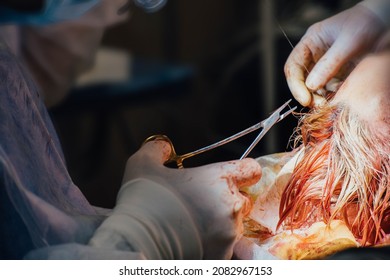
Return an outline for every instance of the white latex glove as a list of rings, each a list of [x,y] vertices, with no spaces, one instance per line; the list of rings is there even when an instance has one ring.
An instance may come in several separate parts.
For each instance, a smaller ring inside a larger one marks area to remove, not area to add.
[[[351,8],[325,20],[311,26],[301,40],[296,46],[288,58],[285,65],[285,73],[288,85],[295,99],[303,106],[314,106],[320,104],[325,101],[323,97],[312,93],[323,88],[333,78],[343,79],[348,75],[355,65],[353,61],[358,59],[368,52],[373,50],[386,30],[386,23],[383,17],[379,16],[374,10],[368,7],[369,1],[364,1]],[[372,1],[375,2],[381,2],[385,5],[390,6],[390,1]],[[381,6],[378,5],[372,7],[377,9]]]
[[[242,235],[243,229],[243,216],[248,214],[252,205],[251,201],[238,190],[242,187],[246,187],[254,184],[261,178],[261,168],[255,160],[248,159],[212,164],[195,168],[174,169],[165,167],[163,164],[171,152],[170,144],[160,140],[147,143],[128,160],[122,186],[118,195],[117,203],[111,216],[105,220],[90,242],[91,246],[104,247],[141,252],[149,259],[220,259],[231,258],[233,246]]]

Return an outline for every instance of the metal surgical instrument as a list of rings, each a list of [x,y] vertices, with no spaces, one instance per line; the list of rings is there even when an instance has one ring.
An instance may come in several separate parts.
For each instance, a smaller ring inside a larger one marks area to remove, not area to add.
[[[281,113],[289,104],[292,100],[290,99],[272,113],[269,117],[262,121],[246,129],[231,136],[220,141],[210,145],[188,153],[181,155],[177,155],[174,149],[173,145],[171,141],[167,136],[163,135],[154,135],[147,138],[144,142],[145,143],[150,141],[161,140],[168,142],[171,147],[171,153],[169,157],[165,163],[175,162],[178,168],[183,168],[183,160],[205,152],[226,144],[250,133],[258,129],[262,128],[261,132],[257,136],[255,139],[240,158],[242,159],[248,156],[253,149],[270,129],[277,123],[293,112],[297,108],[296,106],[283,113]]]

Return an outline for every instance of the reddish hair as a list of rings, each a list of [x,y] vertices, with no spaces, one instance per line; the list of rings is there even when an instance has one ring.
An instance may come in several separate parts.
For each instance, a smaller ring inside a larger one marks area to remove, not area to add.
[[[363,122],[344,105],[328,105],[315,109],[301,118],[296,143],[303,143],[304,154],[296,166],[291,178],[282,195],[279,213],[281,217],[277,226],[292,230],[307,226],[317,221],[323,221],[328,224],[333,219],[340,219],[344,221],[359,242],[363,245],[371,245],[379,243],[390,230],[390,176],[389,141],[380,137]]]

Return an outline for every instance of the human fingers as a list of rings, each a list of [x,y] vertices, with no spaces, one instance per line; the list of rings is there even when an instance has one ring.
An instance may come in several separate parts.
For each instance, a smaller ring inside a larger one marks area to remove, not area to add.
[[[306,85],[308,89],[312,91],[316,91],[322,88],[334,77],[336,77],[343,65],[347,64],[350,59],[356,55],[359,49],[354,46],[355,42],[354,42],[348,38],[342,38],[337,40],[315,65],[309,74],[306,80]]]
[[[262,174],[262,170],[258,162],[253,159],[249,158],[244,158],[246,159],[226,162],[222,164],[222,170],[220,174],[220,179],[226,179],[230,182],[234,184],[234,187],[240,189],[256,184],[260,179]]]
[[[157,163],[161,163],[162,164],[166,162],[170,157],[173,151],[173,149],[172,144],[168,138],[155,138],[157,139],[152,139],[145,142],[137,153],[141,154],[148,157]]]
[[[325,42],[329,42],[331,39],[322,34],[324,33],[324,23],[318,23],[311,26],[293,50],[286,61],[284,70],[288,86],[295,99],[303,106],[310,106],[311,107],[317,103],[321,98],[308,89],[305,82],[307,76],[315,64],[323,55],[327,49]]]
[[[332,78],[336,76],[345,65],[365,54],[374,48],[378,40],[383,33],[385,29],[384,25],[378,17],[366,8],[356,4],[355,7],[337,15],[329,21],[334,23],[326,25],[327,32],[331,34],[330,39],[333,37],[335,41],[327,40],[330,47],[318,61],[306,79],[306,85],[310,90],[315,91],[324,87],[327,82]]]
[[[253,200],[244,192],[240,192],[243,188],[251,186],[257,183],[260,179],[262,175],[262,168],[256,160],[249,158],[225,162],[214,164],[214,166],[210,166],[210,170],[217,171],[213,168],[220,168],[218,174],[218,181],[225,182],[221,184],[219,190],[224,190],[221,194],[221,198],[229,205],[231,213],[230,217],[238,223],[242,223],[242,218],[249,214],[253,206]],[[225,194],[229,194],[228,198]]]
[[[130,157],[127,161],[123,176],[122,183],[126,182],[132,179],[140,177],[146,178],[152,174],[160,174],[162,169],[165,168],[166,173],[170,173],[170,169],[166,168],[163,165],[171,155],[172,149],[170,143],[164,140],[148,140],[143,144],[139,150]]]
[[[285,64],[284,70],[287,83],[290,90],[295,99],[303,106],[309,106],[312,101],[312,96],[305,84],[306,72],[307,66],[311,60],[310,49],[306,45],[302,44],[298,44],[289,56]]]
[[[262,174],[262,170],[259,164],[254,159],[246,158],[247,159],[215,163],[193,169],[189,169],[186,171],[191,172],[191,177],[195,176],[202,181],[197,183],[204,187],[202,193],[208,193],[207,197],[203,198],[202,203],[208,204],[207,203],[216,199],[220,200],[229,208],[224,208],[225,210],[232,211],[234,217],[240,213],[247,213],[251,208],[251,202],[248,196],[239,190],[255,184],[260,180]]]

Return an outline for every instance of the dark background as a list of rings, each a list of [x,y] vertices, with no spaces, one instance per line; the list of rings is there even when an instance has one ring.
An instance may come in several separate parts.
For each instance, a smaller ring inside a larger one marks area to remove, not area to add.
[[[272,7],[264,0],[169,0],[159,12],[148,13],[137,7],[132,7],[129,20],[107,30],[104,36],[102,46],[123,50],[129,53],[136,65],[134,71],[142,72],[143,78],[152,68],[149,83],[138,85],[137,76],[132,77],[128,82],[137,85],[126,90],[121,85],[95,86],[85,91],[76,88],[73,93],[81,96],[92,89],[95,95],[86,99],[76,98],[51,112],[60,137],[71,176],[93,205],[112,208],[120,184],[127,158],[139,148],[145,138],[154,134],[164,134],[170,137],[179,155],[213,143],[255,124],[266,117],[275,109],[292,97],[285,82],[283,66],[292,48],[281,30],[285,32],[292,45],[296,44],[310,25],[354,4],[357,1],[271,1]],[[291,147],[289,140],[297,123],[297,117],[289,116],[286,120],[276,125],[249,156],[256,157],[271,153],[288,151]],[[184,161],[184,165],[188,167],[239,158],[257,134],[253,133],[244,138],[205,154]],[[294,100],[291,105],[299,105]]]

